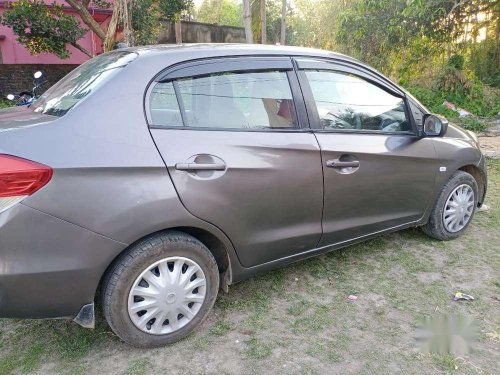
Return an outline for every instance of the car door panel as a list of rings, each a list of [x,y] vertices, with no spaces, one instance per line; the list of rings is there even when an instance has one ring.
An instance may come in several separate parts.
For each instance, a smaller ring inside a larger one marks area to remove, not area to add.
[[[412,137],[392,135],[316,133],[324,161],[325,205],[323,220],[323,235],[320,246],[342,242],[404,224],[416,221],[423,216],[434,188],[435,154],[432,140]],[[343,174],[326,166],[326,161],[340,158],[344,155],[351,155],[359,161],[359,168],[355,172]]]
[[[432,139],[418,138],[413,131],[414,125],[406,107],[404,95],[397,87],[391,88],[386,80],[377,81],[373,74],[357,70],[355,66],[348,67],[323,60],[315,63],[313,59],[302,60],[297,59],[299,81],[305,97],[310,121],[321,149],[325,187],[322,246],[344,242],[388,229],[416,222],[422,217],[430,204],[437,170],[436,154]],[[335,87],[331,95],[328,90],[330,82]]]

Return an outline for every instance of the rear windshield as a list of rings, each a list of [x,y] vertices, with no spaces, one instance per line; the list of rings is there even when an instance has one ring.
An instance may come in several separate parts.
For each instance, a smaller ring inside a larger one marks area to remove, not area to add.
[[[57,116],[62,116],[65,114],[79,102],[116,74],[119,69],[127,65],[138,56],[136,53],[127,51],[114,51],[92,59],[78,67],[53,86],[31,105],[33,111],[40,113]]]

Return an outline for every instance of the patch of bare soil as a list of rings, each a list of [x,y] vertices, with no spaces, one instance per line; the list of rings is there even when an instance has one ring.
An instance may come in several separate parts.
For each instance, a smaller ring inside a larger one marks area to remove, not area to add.
[[[482,152],[486,156],[494,158],[500,158],[500,135],[495,135],[497,136],[480,136],[479,139],[480,144]]]

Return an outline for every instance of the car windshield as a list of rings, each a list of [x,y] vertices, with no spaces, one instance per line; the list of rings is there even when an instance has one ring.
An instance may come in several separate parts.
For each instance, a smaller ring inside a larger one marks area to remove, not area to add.
[[[65,114],[79,102],[111,78],[119,69],[124,67],[137,57],[137,53],[126,51],[116,51],[99,56],[90,60],[74,70],[53,86],[31,105],[34,112],[57,116],[62,116]]]

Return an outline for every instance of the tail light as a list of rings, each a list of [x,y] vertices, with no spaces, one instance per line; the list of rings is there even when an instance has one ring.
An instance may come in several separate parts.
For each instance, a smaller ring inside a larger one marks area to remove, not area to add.
[[[32,161],[9,155],[4,155],[0,154],[0,213],[28,196],[33,194],[48,183],[52,177],[52,168]]]

